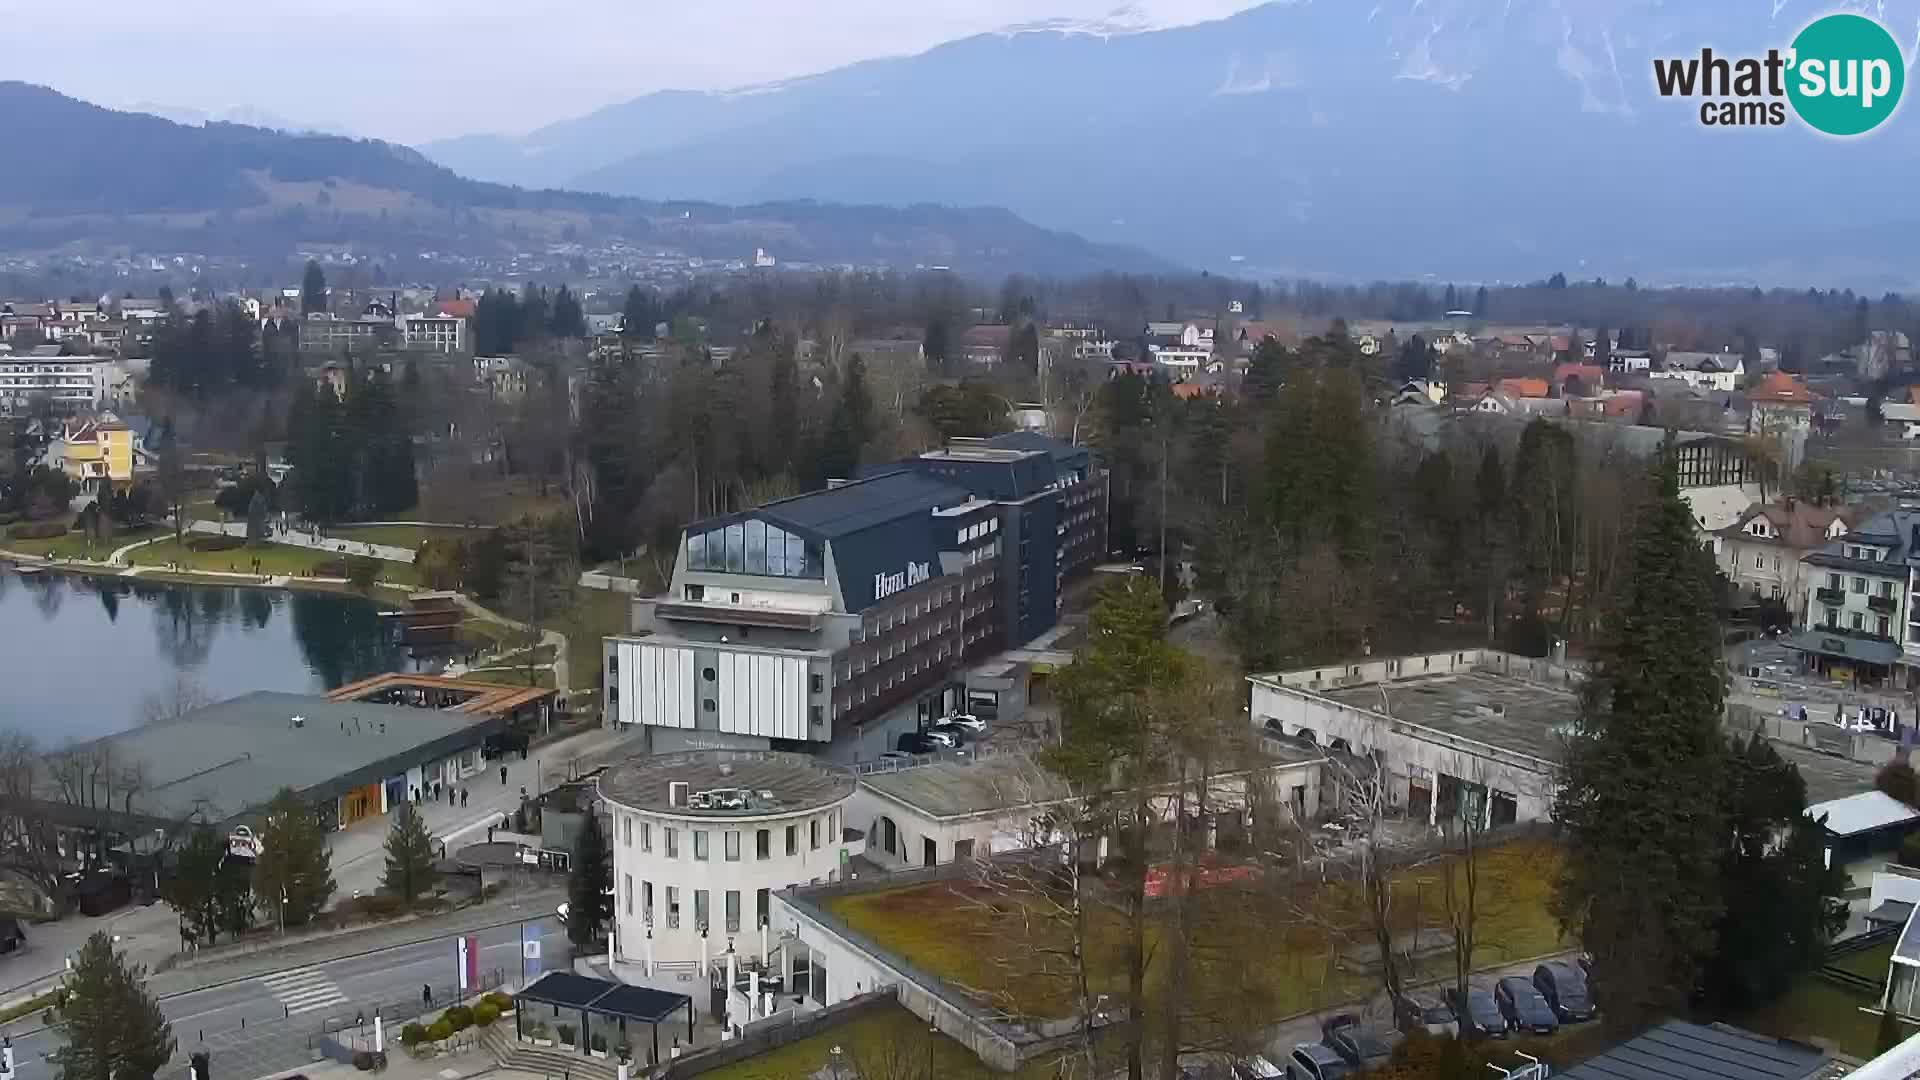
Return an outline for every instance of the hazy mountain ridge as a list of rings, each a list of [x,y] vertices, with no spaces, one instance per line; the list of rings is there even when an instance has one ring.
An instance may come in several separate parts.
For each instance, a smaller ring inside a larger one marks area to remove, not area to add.
[[[1690,103],[1659,100],[1649,75],[1653,56],[1784,46],[1802,23],[1835,7],[1807,0],[1670,3],[1646,0],[1291,0],[1209,23],[1143,32],[1088,33],[1060,26],[970,37],[910,57],[876,60],[739,94],[654,94],[516,139],[463,141],[461,167],[480,176],[510,173],[654,199],[696,194],[729,202],[799,197],[896,203],[917,199],[1001,205],[1042,224],[1247,272],[1528,277],[1556,268],[1642,278],[1746,280],[1796,246],[1804,274],[1876,264],[1888,278],[1911,277],[1904,255],[1920,237],[1897,178],[1920,162],[1910,116],[1870,139],[1838,143],[1799,128],[1708,131]],[[1858,0],[1838,6],[1877,15],[1910,43],[1920,22],[1917,0]],[[1839,176],[1859,189],[1846,200],[1808,199]],[[1834,232],[1866,225],[1866,246]],[[453,161],[446,144],[429,144],[428,156]]]
[[[712,258],[743,259],[764,246],[785,260],[874,265],[938,264],[989,275],[1021,268],[1072,274],[1111,268],[1157,270],[1171,265],[1142,251],[1099,245],[1060,231],[1037,228],[1002,209],[977,206],[846,206],[808,200],[757,201],[757,206],[726,206],[703,200],[656,201],[552,190],[533,191],[463,178],[412,149],[374,140],[292,134],[235,124],[181,125],[152,115],[104,109],[31,84],[0,82],[0,111],[21,143],[47,152],[22,156],[0,172],[0,248],[36,250],[73,243],[158,245],[171,235],[190,250],[214,253],[270,253],[302,242],[351,243],[379,250],[512,251],[543,243],[615,239]]]

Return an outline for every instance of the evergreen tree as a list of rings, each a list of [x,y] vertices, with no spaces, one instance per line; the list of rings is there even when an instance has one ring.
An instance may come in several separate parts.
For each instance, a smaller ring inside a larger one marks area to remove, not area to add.
[[[557,338],[584,338],[586,334],[586,325],[582,307],[577,297],[563,283],[554,297],[548,323],[550,335]]]
[[[569,878],[569,906],[567,929],[569,940],[577,946],[588,946],[600,938],[604,924],[613,917],[611,889],[612,879],[609,848],[597,813],[588,812],[573,852]]]
[[[1726,812],[1731,834],[1720,863],[1726,907],[1719,923],[1717,945],[1701,977],[1702,996],[1717,1013],[1745,1013],[1767,1006],[1786,992],[1801,976],[1824,963],[1829,942],[1846,927],[1847,909],[1841,897],[1849,882],[1844,867],[1827,867],[1823,826],[1806,816],[1805,785],[1797,767],[1783,759],[1773,745],[1755,733],[1747,740],[1734,739],[1725,749],[1728,773]]]
[[[1474,315],[1477,319],[1484,320],[1488,317],[1488,291],[1483,285],[1476,290],[1474,306]]]
[[[798,379],[795,342],[789,337],[784,337],[777,343],[770,371],[769,399],[768,468],[775,474],[792,474],[799,435],[799,416]]]
[[[1430,379],[1433,373],[1432,350],[1423,336],[1416,333],[1403,342],[1397,354],[1393,375],[1396,382]]]
[[[1260,402],[1271,401],[1286,378],[1293,361],[1291,351],[1269,334],[1259,342],[1250,360],[1244,383],[1244,392],[1249,401]]]
[[[1033,322],[1028,322],[1013,333],[1010,339],[1008,362],[1015,370],[1037,375],[1039,367],[1039,359],[1040,349],[1038,328]]]
[[[386,861],[381,887],[401,898],[406,907],[411,908],[420,895],[432,887],[437,877],[433,864],[432,839],[415,804],[408,802],[399,807],[385,847]]]
[[[269,804],[260,833],[261,853],[253,865],[253,892],[262,911],[270,914],[276,924],[291,927],[304,925],[325,908],[335,890],[326,835],[314,810],[289,789],[282,789]]]
[[[255,487],[246,509],[246,538],[249,545],[258,545],[266,543],[269,538],[268,520],[269,502],[267,495],[268,484]]]
[[[301,292],[301,309],[303,315],[328,312],[328,291],[324,272],[317,261],[309,260],[305,268]]]
[[[1608,1004],[1602,1020],[1623,1034],[1684,1011],[1704,961],[1714,952],[1716,928],[1725,909],[1720,879],[1727,836],[1725,805],[1727,763],[1720,725],[1724,692],[1715,599],[1714,568],[1697,541],[1694,519],[1680,496],[1670,448],[1649,477],[1650,496],[1633,540],[1629,571],[1605,610],[1596,666],[1585,688],[1579,722],[1568,741],[1561,787],[1553,809],[1566,845],[1555,893],[1555,909],[1564,927],[1577,932],[1594,959],[1595,995]]]
[[[93,933],[74,957],[65,988],[68,992],[62,1010],[63,1023],[57,1030],[66,1043],[50,1056],[60,1080],[151,1080],[171,1058],[177,1043],[155,999],[145,990],[145,966],[129,964],[114,948],[111,935],[104,930]]]
[[[862,453],[872,436],[872,402],[865,380],[865,365],[860,353],[850,355],[841,386],[841,392],[829,421],[818,464],[821,475],[817,479],[822,484],[829,479],[851,479],[858,469]]]
[[[1596,345],[1593,363],[1604,372],[1611,366],[1613,349],[1610,330],[1603,326],[1596,329]]]
[[[928,320],[925,330],[922,349],[925,362],[930,370],[943,373],[948,368],[950,347],[948,322],[944,316],[936,315]]]
[[[290,484],[295,501],[305,517],[321,523],[345,519],[352,505],[355,455],[347,448],[344,409],[329,383],[318,384],[302,379],[289,405],[287,458],[292,469]]]
[[[1451,312],[1457,308],[1458,300],[1455,286],[1451,283],[1446,286],[1444,297],[1443,306],[1443,312]]]
[[[202,945],[215,944],[221,925],[219,896],[222,864],[227,856],[227,847],[213,831],[203,824],[195,827],[177,854],[172,872],[161,882],[160,897],[173,909]]]
[[[659,308],[648,291],[636,284],[630,287],[623,304],[621,331],[623,336],[630,339],[648,341],[653,340],[660,313]]]

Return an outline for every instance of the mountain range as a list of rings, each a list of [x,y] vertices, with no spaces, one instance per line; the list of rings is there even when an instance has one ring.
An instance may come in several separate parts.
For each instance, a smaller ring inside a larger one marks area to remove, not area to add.
[[[1068,233],[1037,227],[999,208],[939,206],[916,200],[897,206],[841,205],[798,199],[729,207],[705,199],[656,200],[515,187],[465,178],[414,150],[381,141],[279,131],[211,119],[189,126],[140,112],[108,110],[29,83],[0,82],[0,110],[18,152],[0,172],[0,250],[112,249],[282,258],[301,248],[339,244],[370,253],[443,253],[506,256],[562,244],[606,248],[621,244],[641,255],[664,251],[707,259],[744,260],[763,247],[785,262],[905,267],[939,265],[987,277],[1019,271],[1077,275],[1105,269],[1165,270],[1172,264],[1137,249],[1095,244]]]
[[[805,199],[896,205],[913,202],[1003,206],[1039,224],[1236,273],[1501,279],[1600,275],[1669,281],[1911,286],[1920,222],[1904,193],[1920,152],[1908,115],[1866,139],[1828,140],[1793,122],[1782,128],[1708,129],[1695,102],[1660,99],[1651,79],[1653,58],[1785,48],[1802,24],[1835,8],[1873,13],[1912,47],[1920,0],[1279,0],[1215,22],[1131,32],[1053,24],[962,39],[913,56],[868,61],[809,77],[720,93],[661,91],[523,134],[470,136],[422,145],[427,157],[476,178],[659,199],[697,197],[728,202]]]

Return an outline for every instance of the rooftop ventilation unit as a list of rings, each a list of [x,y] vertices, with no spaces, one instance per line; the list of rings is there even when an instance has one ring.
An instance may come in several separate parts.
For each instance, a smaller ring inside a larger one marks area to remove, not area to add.
[[[669,807],[680,807],[688,804],[688,782],[669,782]]]

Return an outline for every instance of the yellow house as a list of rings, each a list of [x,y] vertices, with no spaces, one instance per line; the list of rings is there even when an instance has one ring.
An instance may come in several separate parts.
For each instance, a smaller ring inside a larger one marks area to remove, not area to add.
[[[76,481],[82,493],[99,493],[104,483],[111,483],[116,490],[124,490],[133,483],[135,457],[133,431],[110,413],[97,418],[69,420],[62,431],[64,471]]]

